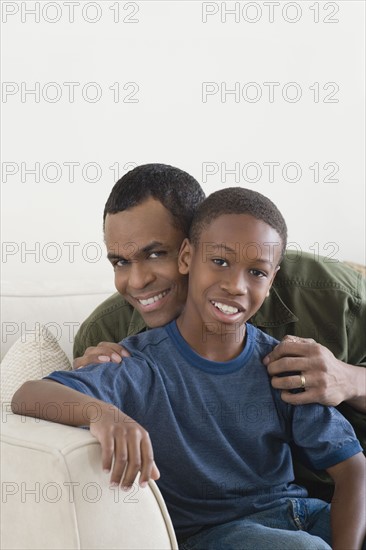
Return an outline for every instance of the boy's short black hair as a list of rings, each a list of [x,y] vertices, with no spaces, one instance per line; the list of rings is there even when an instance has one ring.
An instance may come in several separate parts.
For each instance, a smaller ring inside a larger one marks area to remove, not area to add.
[[[261,220],[276,230],[282,242],[281,261],[284,254],[287,242],[287,228],[286,223],[282,215],[276,206],[270,199],[259,193],[245,188],[236,187],[232,187],[217,191],[208,196],[200,205],[196,211],[191,226],[189,234],[189,239],[194,246],[198,245],[201,233],[207,226],[221,215],[232,214],[248,214],[259,220]]]
[[[103,217],[103,228],[107,214],[114,214],[128,209],[138,205],[150,198],[158,200],[171,213],[173,225],[188,235],[192,219],[197,206],[206,198],[204,192],[196,179],[186,172],[173,166],[162,164],[146,164],[138,166],[127,173],[116,182],[106,202]]]

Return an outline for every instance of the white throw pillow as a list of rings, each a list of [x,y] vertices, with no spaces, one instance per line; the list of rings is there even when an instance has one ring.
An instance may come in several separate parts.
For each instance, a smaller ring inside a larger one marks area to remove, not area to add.
[[[1,364],[0,372],[1,388],[1,403],[10,403],[13,395],[18,388],[25,382],[29,380],[36,380],[41,378],[56,370],[71,370],[71,364],[63,350],[61,349],[55,336],[45,327],[38,323],[36,331],[24,334],[18,339],[8,351]]]

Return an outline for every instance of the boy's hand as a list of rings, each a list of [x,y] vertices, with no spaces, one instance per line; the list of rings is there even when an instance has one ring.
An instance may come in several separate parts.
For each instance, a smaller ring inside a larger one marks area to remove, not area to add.
[[[134,420],[112,405],[106,405],[98,414],[95,419],[90,421],[90,431],[100,442],[102,450],[102,464],[104,471],[111,472],[110,483],[114,486],[121,485],[123,489],[127,490],[132,487],[134,481],[139,471],[141,472],[139,483],[141,487],[145,487],[150,479],[156,480],[160,477],[160,473],[154,461],[153,449],[148,432]]]
[[[352,385],[352,379],[353,369],[360,369],[344,363],[336,358],[330,350],[310,339],[287,335],[263,360],[268,369],[268,373],[272,378],[272,387],[282,390],[281,396],[283,400],[294,405],[312,403],[318,403],[329,406],[335,406],[346,400],[352,399],[355,395],[355,391]],[[305,391],[301,393],[293,393],[289,390],[304,387]],[[300,375],[283,376],[283,373],[297,371]]]
[[[79,358],[75,358],[73,364],[73,371],[93,363],[100,363],[111,362],[120,363],[124,357],[129,357],[130,355],[126,349],[117,343],[107,342],[101,342],[96,346],[88,347],[85,351],[83,356]]]

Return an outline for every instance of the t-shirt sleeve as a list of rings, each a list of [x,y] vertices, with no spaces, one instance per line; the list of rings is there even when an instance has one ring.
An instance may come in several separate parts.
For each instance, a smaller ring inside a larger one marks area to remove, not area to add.
[[[112,363],[92,364],[84,368],[73,371],[56,371],[44,378],[55,381],[92,397],[114,405],[133,418],[134,415],[139,415],[143,414],[148,402],[149,389],[152,383],[153,377],[153,369],[144,359],[132,358],[124,358],[123,362],[119,364]]]
[[[304,462],[310,464],[314,468],[318,470],[325,469],[345,460],[362,451],[362,448],[350,423],[333,407],[327,407],[316,404],[307,404],[309,405],[289,406],[292,410],[292,432],[293,442],[296,446],[299,452],[299,458],[303,458]]]

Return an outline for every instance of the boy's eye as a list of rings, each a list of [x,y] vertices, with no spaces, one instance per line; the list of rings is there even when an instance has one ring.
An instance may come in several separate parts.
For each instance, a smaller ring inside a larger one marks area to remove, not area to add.
[[[228,262],[225,260],[221,258],[217,258],[212,260],[214,264],[220,266],[224,267],[228,267]]]
[[[267,275],[262,271],[255,269],[251,269],[250,272],[252,274],[256,277],[266,277]]]

